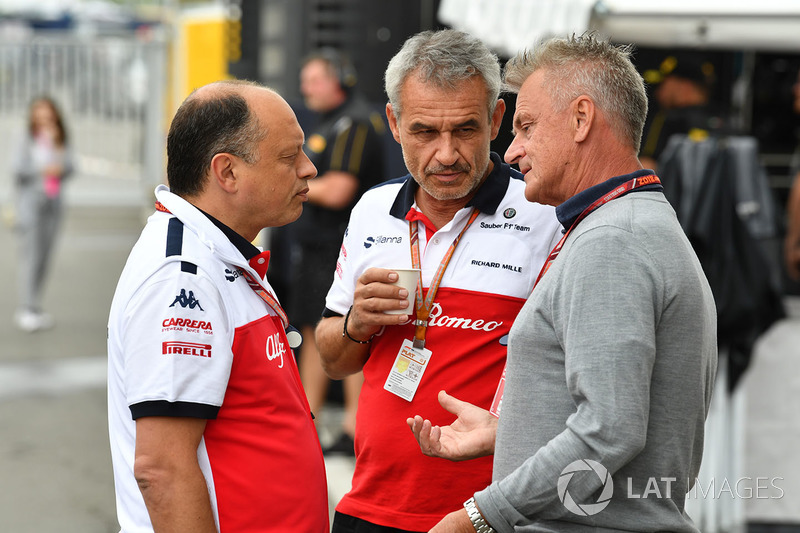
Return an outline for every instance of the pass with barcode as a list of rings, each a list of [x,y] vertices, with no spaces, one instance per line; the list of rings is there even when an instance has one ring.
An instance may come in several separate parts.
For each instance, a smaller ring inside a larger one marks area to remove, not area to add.
[[[411,340],[405,339],[399,351],[385,384],[384,389],[408,401],[412,401],[431,356],[432,352],[425,348],[414,348]]]

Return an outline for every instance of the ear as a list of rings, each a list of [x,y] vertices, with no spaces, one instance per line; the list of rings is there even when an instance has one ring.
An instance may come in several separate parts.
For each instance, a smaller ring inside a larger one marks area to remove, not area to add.
[[[502,124],[502,120],[506,107],[505,101],[502,99],[498,99],[497,103],[491,117],[491,139],[494,140],[497,136],[499,132],[500,128]]]
[[[212,158],[210,166],[210,181],[217,184],[224,191],[230,193],[234,193],[238,190],[237,173],[237,167],[244,162],[228,153],[218,153]]]
[[[574,137],[575,142],[584,142],[588,136],[593,124],[596,110],[594,102],[587,95],[582,95],[572,102],[573,115]]]
[[[399,131],[398,120],[396,116],[393,111],[391,103],[386,103],[386,114],[388,121],[389,126],[394,138],[396,142],[401,143]]]

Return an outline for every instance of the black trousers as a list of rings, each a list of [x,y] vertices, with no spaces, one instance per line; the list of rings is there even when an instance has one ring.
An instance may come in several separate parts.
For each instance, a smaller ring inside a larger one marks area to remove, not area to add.
[[[331,533],[425,533],[423,532],[416,532],[378,525],[355,517],[338,512],[335,512]]]

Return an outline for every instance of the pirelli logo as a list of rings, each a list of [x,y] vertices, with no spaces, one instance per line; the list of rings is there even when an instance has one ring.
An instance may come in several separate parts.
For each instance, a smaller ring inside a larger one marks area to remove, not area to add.
[[[175,354],[184,355],[188,355],[211,358],[211,350],[212,346],[209,344],[196,343],[177,341],[166,341],[162,343],[162,354],[167,355]]]

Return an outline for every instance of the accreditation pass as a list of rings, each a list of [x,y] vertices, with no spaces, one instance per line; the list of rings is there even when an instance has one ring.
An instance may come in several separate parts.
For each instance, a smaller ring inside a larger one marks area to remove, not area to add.
[[[411,340],[405,339],[387,378],[384,389],[410,402],[413,398],[431,357],[432,352],[425,348],[414,348]]]

